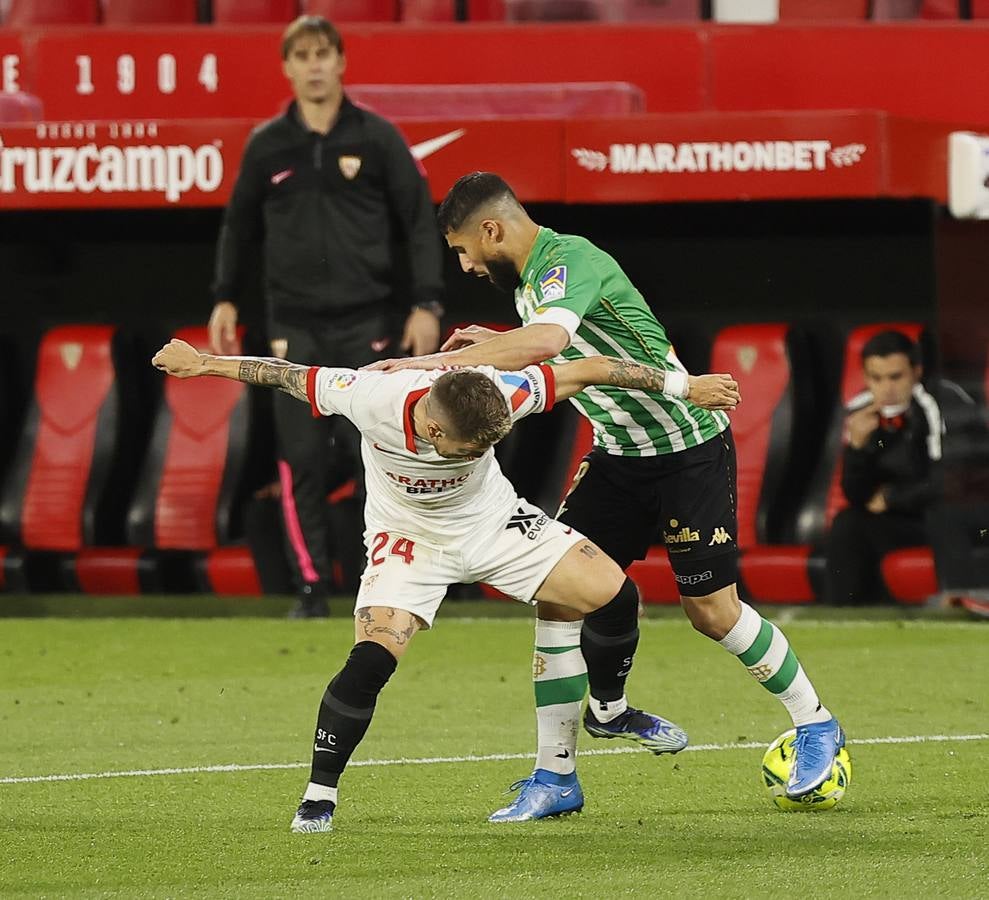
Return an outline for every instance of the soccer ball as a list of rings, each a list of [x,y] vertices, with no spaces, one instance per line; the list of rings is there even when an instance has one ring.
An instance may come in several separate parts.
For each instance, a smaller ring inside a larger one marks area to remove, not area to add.
[[[842,747],[837,755],[829,778],[817,789],[797,800],[786,797],[785,790],[795,758],[793,744],[796,733],[794,728],[778,736],[769,746],[764,755],[762,765],[762,780],[774,804],[783,811],[824,810],[833,808],[844,795],[851,781],[852,770],[851,761],[846,748]]]

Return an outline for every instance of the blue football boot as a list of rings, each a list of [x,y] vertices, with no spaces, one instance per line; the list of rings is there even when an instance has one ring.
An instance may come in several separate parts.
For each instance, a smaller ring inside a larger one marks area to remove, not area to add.
[[[584,796],[575,772],[568,775],[560,775],[544,769],[536,769],[528,778],[512,784],[508,792],[519,789],[519,793],[512,803],[489,816],[489,822],[521,822],[579,812],[584,804]]]
[[[798,726],[794,743],[795,760],[786,789],[786,796],[792,799],[796,799],[812,792],[827,780],[830,775],[837,754],[845,743],[845,736],[836,719],[833,717],[825,722]]]
[[[607,738],[621,738],[635,742],[657,755],[665,753],[674,754],[684,749],[688,743],[688,736],[679,726],[661,717],[630,707],[620,715],[606,723],[598,722],[589,705],[585,711],[583,723],[586,731],[594,737]]]
[[[308,800],[302,800],[290,827],[291,833],[310,833],[331,831],[335,803],[325,800],[318,801]]]

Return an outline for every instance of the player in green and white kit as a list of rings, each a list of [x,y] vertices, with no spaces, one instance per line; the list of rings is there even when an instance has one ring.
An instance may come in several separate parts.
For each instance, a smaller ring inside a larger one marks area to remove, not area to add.
[[[738,561],[735,501],[735,453],[727,413],[702,409],[690,402],[691,378],[676,357],[664,328],[613,258],[582,237],[558,234],[533,222],[506,183],[493,173],[473,173],[458,179],[439,208],[439,224],[466,273],[485,278],[513,295],[524,326],[502,334],[475,326],[455,332],[437,355],[377,365],[388,368],[486,364],[512,370],[546,360],[571,360],[596,355],[614,356],[654,366],[665,372],[663,395],[606,387],[587,388],[571,400],[594,426],[594,447],[580,466],[557,519],[589,536],[624,568],[644,557],[660,526],[685,610],[694,628],[725,646],[785,706],[797,730],[797,759],[786,793],[794,798],[809,794],[826,779],[845,737],[836,720],[821,702],[781,631],[740,600],[736,588]],[[563,608],[539,603],[534,671],[538,729],[537,766],[513,804],[494,814],[491,821],[516,821],[553,815],[565,807],[560,798],[571,778],[576,783],[574,760],[585,669],[580,651],[581,623]],[[584,715],[584,728],[594,736],[628,738],[642,743],[635,711],[628,709],[624,697],[592,698]]]

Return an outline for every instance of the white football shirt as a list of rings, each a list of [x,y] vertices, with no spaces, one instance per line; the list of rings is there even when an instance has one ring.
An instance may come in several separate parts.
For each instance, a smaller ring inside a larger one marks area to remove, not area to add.
[[[478,523],[508,518],[512,514],[518,495],[502,472],[491,447],[477,459],[450,459],[440,456],[430,443],[414,435],[413,406],[445,371],[404,370],[394,373],[313,366],[307,375],[307,392],[314,416],[340,414],[350,419],[361,432],[366,491],[365,517],[368,530],[413,536],[441,546],[457,543],[477,529]],[[551,366],[535,365],[513,373],[484,366],[475,368],[498,385],[510,409],[513,424],[529,414],[550,410],[555,402],[555,382]]]

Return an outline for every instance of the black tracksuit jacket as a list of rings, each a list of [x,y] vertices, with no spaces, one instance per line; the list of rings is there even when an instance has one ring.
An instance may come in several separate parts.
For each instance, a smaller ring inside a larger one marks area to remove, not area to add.
[[[248,261],[260,238],[264,243],[265,291],[270,321],[312,326],[374,306],[396,293],[396,272],[404,273],[409,285],[399,286],[399,298],[411,306],[438,301],[442,293],[441,248],[428,186],[401,135],[390,122],[352,103],[344,96],[337,121],[326,136],[310,131],[301,120],[294,101],[284,114],[260,125],[250,136],[220,233],[213,290],[215,299],[237,301]]]
[[[941,411],[933,397],[921,388],[913,396],[909,409],[894,422],[877,428],[860,450],[849,445],[844,450],[842,477],[843,492],[851,505],[863,507],[879,488],[883,487],[888,511],[895,514],[921,518],[939,494],[942,420]],[[851,412],[871,403],[871,396],[864,394],[849,407]]]

